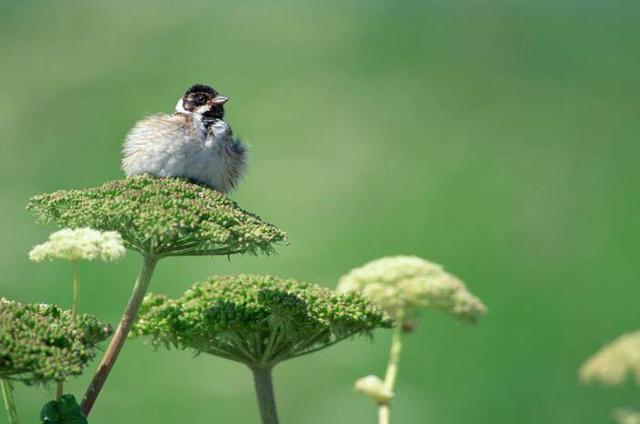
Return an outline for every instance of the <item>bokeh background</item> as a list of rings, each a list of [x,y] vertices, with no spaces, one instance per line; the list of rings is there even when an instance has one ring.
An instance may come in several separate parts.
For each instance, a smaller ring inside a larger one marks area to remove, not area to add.
[[[616,405],[640,406],[640,390],[631,385],[614,389],[579,385],[575,373],[582,362],[605,342],[640,325],[638,313],[639,166],[640,4],[635,1],[490,0],[486,1],[242,1],[0,1],[0,7],[0,295],[15,299],[70,305],[72,271],[63,263],[30,264],[25,254],[54,228],[35,224],[24,206],[30,195],[58,189],[94,186],[119,177],[120,144],[128,129],[145,114],[171,110],[180,94],[193,82],[209,82],[232,99],[227,107],[229,123],[251,146],[251,172],[232,198],[289,232],[291,241],[274,257],[168,259],[160,263],[151,290],[174,296],[213,273],[255,272],[289,276],[330,286],[348,269],[383,255],[414,254],[439,262],[461,276],[491,311],[477,326],[463,325],[441,315],[427,312],[418,331],[406,340],[393,414],[397,423],[604,423]],[[95,409],[91,423],[251,423],[259,421],[249,372],[236,364],[187,352],[154,352],[144,340],[129,341]],[[372,342],[360,339],[279,366],[274,377],[283,423],[373,423],[376,414],[369,400],[351,390],[356,377],[385,371],[389,333],[380,330]],[[115,324],[130,291],[139,260],[133,252],[118,265],[82,264],[82,309]],[[24,422],[35,422],[39,408],[54,392],[18,387],[16,396]],[[67,389],[81,396],[94,366]]]

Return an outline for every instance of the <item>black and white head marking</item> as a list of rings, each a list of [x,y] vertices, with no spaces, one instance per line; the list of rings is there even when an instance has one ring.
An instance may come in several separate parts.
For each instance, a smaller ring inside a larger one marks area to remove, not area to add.
[[[190,115],[196,114],[201,116],[204,122],[211,122],[224,118],[224,109],[223,105],[228,99],[211,87],[203,84],[195,84],[187,90],[184,94],[178,101],[176,105],[175,112]]]

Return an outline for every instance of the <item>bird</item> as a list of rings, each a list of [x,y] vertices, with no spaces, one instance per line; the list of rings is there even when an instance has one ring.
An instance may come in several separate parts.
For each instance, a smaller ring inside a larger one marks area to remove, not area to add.
[[[206,84],[194,84],[178,100],[173,114],[159,114],[146,117],[136,123],[126,136],[123,147],[122,169],[127,176],[148,175],[159,177],[172,177],[186,179],[196,184],[203,185],[226,194],[236,188],[246,168],[247,156],[247,149],[240,139],[233,137],[232,127],[223,120],[225,113],[223,105],[230,99]]]

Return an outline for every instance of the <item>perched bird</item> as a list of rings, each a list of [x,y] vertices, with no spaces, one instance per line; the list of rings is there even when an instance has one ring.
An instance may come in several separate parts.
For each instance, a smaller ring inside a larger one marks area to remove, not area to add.
[[[232,137],[232,129],[224,120],[224,104],[229,100],[207,85],[197,84],[190,87],[178,101],[173,115],[156,115],[147,117],[138,122],[128,134],[125,140],[123,150],[122,168],[127,176],[146,174],[159,177],[181,177],[209,187],[226,194],[236,187],[245,167],[247,155],[245,145],[238,139]]]

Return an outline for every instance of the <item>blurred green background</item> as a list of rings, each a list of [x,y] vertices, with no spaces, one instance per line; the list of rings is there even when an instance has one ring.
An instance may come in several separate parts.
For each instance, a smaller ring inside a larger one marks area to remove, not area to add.
[[[175,295],[213,273],[254,272],[289,276],[333,287],[341,274],[375,257],[412,253],[438,262],[460,275],[491,311],[475,328],[427,312],[419,329],[406,343],[394,407],[395,423],[604,423],[616,405],[640,406],[640,390],[630,385],[615,390],[578,384],[576,368],[605,342],[640,325],[638,314],[639,163],[640,5],[637,1],[339,1],[227,2],[205,1],[0,1],[0,270],[0,295],[15,299],[70,305],[72,272],[65,263],[30,264],[25,254],[54,228],[37,225],[23,207],[31,195],[56,189],[86,187],[122,177],[119,164],[121,142],[128,129],[145,114],[171,110],[180,94],[193,82],[210,83],[232,99],[227,108],[228,120],[251,147],[251,172],[232,198],[289,232],[291,241],[276,257],[169,259],[160,263],[151,290]],[[249,372],[241,366],[205,355],[193,359],[191,352],[153,352],[145,340],[128,343],[95,409],[91,423],[252,423],[258,420]],[[380,330],[372,342],[360,339],[279,366],[274,379],[283,423],[374,423],[376,414],[369,400],[351,390],[356,377],[385,371],[389,333]],[[81,308],[115,324],[130,291],[140,258],[133,252],[120,264],[83,263]],[[25,422],[35,422],[40,405],[51,398],[54,390],[17,388],[18,405]],[[94,366],[67,387],[81,396]]]

